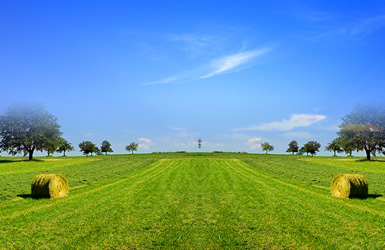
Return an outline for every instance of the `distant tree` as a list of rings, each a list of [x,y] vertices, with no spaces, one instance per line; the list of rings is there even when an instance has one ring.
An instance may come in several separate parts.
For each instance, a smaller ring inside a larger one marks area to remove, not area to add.
[[[97,146],[95,151],[96,155],[103,155],[103,154],[99,148]]]
[[[139,145],[138,143],[132,142],[128,145],[127,145],[125,149],[128,151],[131,151],[133,155],[133,153],[135,150],[136,152]]]
[[[273,146],[267,142],[265,142],[261,144],[262,150],[262,151],[266,151],[266,154],[269,152],[274,150],[274,146]]]
[[[339,139],[337,139],[339,138],[335,139],[326,146],[325,150],[332,152],[332,151],[334,152],[334,156],[336,156],[336,153],[340,153],[344,151],[343,150],[341,147],[341,143]]]
[[[66,152],[73,151],[74,151],[74,148],[71,143],[70,143],[66,140],[62,138],[61,137],[59,144],[58,148],[57,148],[56,152],[61,153],[63,152],[63,156],[66,156]]]
[[[98,151],[96,150],[100,150],[96,147],[96,145],[89,141],[84,141],[79,144],[80,151],[84,153],[83,154],[88,156],[88,154],[91,154],[92,157],[92,153],[96,153]]]
[[[297,141],[294,140],[292,141],[288,144],[288,148],[286,152],[292,152],[293,155],[295,155],[293,154],[299,151],[299,147]]]
[[[48,157],[50,156],[57,150],[59,143],[60,142],[56,141],[45,145],[44,147],[44,151],[45,150],[47,151],[47,155]]]
[[[354,148],[354,143],[351,141],[347,139],[342,141],[340,137],[336,138],[339,140],[341,147],[341,148],[347,155],[352,156],[352,153],[355,147]]]
[[[309,152],[312,156],[316,155],[316,152],[319,152],[319,150],[321,146],[321,144],[315,141],[309,141],[309,142],[305,144],[303,148],[304,152],[306,152],[308,157]]]
[[[4,114],[0,116],[0,150],[5,151],[12,155],[15,155],[19,153],[23,153],[25,157],[27,154],[30,160],[34,159],[33,158],[34,151],[42,151],[49,145],[59,140],[62,133],[60,131],[60,126],[57,122],[57,118],[51,114],[42,106],[13,105],[8,107]]]
[[[385,106],[358,106],[351,112],[343,117],[341,126],[339,126],[340,130],[337,134],[342,141],[342,143],[348,146],[349,150],[365,151],[367,160],[371,160],[371,155],[375,155],[376,151],[382,153],[385,151]]]
[[[113,152],[113,150],[112,150],[110,142],[109,142],[106,140],[104,140],[101,145],[101,149],[100,147],[101,152],[105,153],[107,155],[108,152]]]
[[[304,147],[301,147],[298,152],[297,155],[303,155],[305,151],[304,152]]]

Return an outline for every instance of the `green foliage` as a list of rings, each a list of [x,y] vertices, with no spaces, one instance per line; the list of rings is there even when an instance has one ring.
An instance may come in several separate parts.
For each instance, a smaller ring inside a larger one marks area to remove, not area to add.
[[[343,117],[338,134],[339,138],[343,142],[345,149],[351,152],[353,150],[362,151],[366,151],[367,160],[370,160],[371,155],[375,156],[376,152],[380,152],[381,153],[385,151],[385,106],[368,106],[362,105],[357,107],[351,112],[344,117]]]
[[[293,154],[299,151],[299,147],[297,141],[294,140],[292,141],[288,144],[288,148],[286,152],[291,152]]]
[[[58,148],[57,148],[56,152],[61,153],[63,152],[63,156],[67,156],[64,154],[69,151],[74,151],[74,148],[71,143],[66,140],[62,138],[61,138],[59,142]]]
[[[135,151],[137,151],[139,144],[134,142],[131,142],[130,144],[125,147],[126,151],[131,151],[133,155],[134,150]]]
[[[85,155],[91,154],[92,157],[92,153],[96,153],[100,150],[96,147],[96,145],[89,141],[84,141],[79,144],[80,151]]]
[[[341,144],[342,144],[340,139],[334,139],[332,142],[328,143],[327,148],[326,146],[325,150],[334,152],[334,156],[336,156],[336,153],[340,153],[344,151],[341,146]]]
[[[263,142],[265,143],[261,143],[262,151],[265,151],[267,155],[267,153],[274,150],[274,146],[268,143],[269,142]]]
[[[100,151],[106,154],[106,156],[109,151],[110,153],[114,151],[112,150],[111,146],[111,143],[106,140],[104,140],[101,145]]]
[[[33,160],[33,154],[35,150],[42,151],[46,149],[52,153],[52,149],[59,139],[62,133],[60,131],[60,126],[57,122],[57,118],[45,110],[46,109],[42,106],[13,105],[8,107],[4,114],[0,116],[0,150],[7,151],[8,154],[15,155],[21,153],[29,156],[29,160]]]
[[[308,156],[309,152],[312,156],[316,155],[317,151],[318,153],[321,146],[321,144],[316,141],[309,141],[309,142],[305,144],[303,148],[303,152],[307,153]]]

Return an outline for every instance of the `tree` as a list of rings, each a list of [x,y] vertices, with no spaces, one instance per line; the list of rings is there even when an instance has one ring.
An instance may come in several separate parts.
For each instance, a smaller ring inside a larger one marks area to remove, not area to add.
[[[113,152],[113,150],[111,148],[111,144],[106,140],[104,140],[101,145],[101,149],[100,147],[101,152],[105,153],[107,155],[108,152]]]
[[[132,142],[130,144],[125,147],[125,148],[127,151],[131,151],[133,155],[133,153],[135,150],[136,152],[139,145],[138,143]]]
[[[57,118],[48,112],[43,106],[37,105],[33,105],[29,106],[25,105],[14,105],[8,107],[3,115],[0,116],[0,150],[7,151],[9,154],[14,155],[21,153],[29,156],[29,160],[33,159],[34,151],[43,151],[46,147],[59,139],[62,133],[60,130],[60,126],[57,122]]]
[[[294,140],[292,141],[288,144],[288,148],[286,152],[292,152],[293,155],[295,155],[293,154],[299,151],[299,147],[297,142]]]
[[[48,155],[46,156],[51,156],[57,149],[59,144],[58,143],[57,141],[50,143],[44,146],[44,150],[46,150]]]
[[[303,155],[305,151],[304,152],[304,147],[301,147],[298,152],[297,155],[301,155],[302,156]]]
[[[270,144],[267,142],[265,142],[261,144],[262,150],[262,151],[266,151],[266,154],[269,152],[274,150],[274,147]]]
[[[312,156],[316,155],[316,152],[319,152],[319,148],[321,147],[321,144],[315,141],[309,141],[309,142],[305,144],[303,148],[304,152],[306,152],[308,157],[309,152]]]
[[[70,143],[66,140],[62,138],[61,138],[59,142],[59,145],[56,151],[56,152],[61,153],[63,152],[63,156],[67,156],[64,154],[69,151],[74,151],[74,148],[71,143]]]
[[[327,147],[324,149],[331,152],[332,151],[334,152],[334,156],[336,156],[336,153],[340,153],[344,151],[343,150],[341,147],[341,143],[339,139],[340,138],[334,139],[332,142],[328,143]]]
[[[92,157],[92,153],[95,153],[99,150],[96,146],[96,145],[89,141],[84,141],[79,144],[80,151],[84,153],[83,154],[88,156],[88,154],[91,154]]]
[[[359,106],[356,106],[353,111],[343,117],[341,126],[339,126],[340,130],[337,134],[341,139],[344,144],[348,145],[351,150],[365,151],[367,160],[370,160],[371,155],[375,155],[376,152],[383,152],[385,148],[385,106],[370,106],[363,105]]]

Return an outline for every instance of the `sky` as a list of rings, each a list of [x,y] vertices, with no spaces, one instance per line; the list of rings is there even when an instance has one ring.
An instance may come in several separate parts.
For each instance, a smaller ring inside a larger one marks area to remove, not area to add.
[[[341,118],[360,104],[384,102],[385,93],[385,1],[326,1],[281,1],[277,0],[259,1],[149,1],[31,1],[0,1],[0,113],[4,112],[9,105],[31,103],[43,104],[49,112],[57,117],[64,137],[75,146],[75,150],[67,155],[80,155],[78,143],[88,140],[99,146],[104,139],[110,142],[115,154],[129,153],[124,148],[131,142],[139,143],[138,153],[179,151],[198,152],[222,151],[262,153],[261,142],[269,142],[276,149],[271,153],[284,154],[291,140],[296,140],[301,146],[312,139],[322,144],[320,155],[333,155],[324,151],[325,146],[336,137]],[[197,138],[202,138],[202,149],[198,148]]]

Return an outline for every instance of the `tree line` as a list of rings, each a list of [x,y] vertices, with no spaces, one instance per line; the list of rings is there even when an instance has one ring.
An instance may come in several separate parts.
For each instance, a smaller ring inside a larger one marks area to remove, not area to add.
[[[22,154],[32,160],[35,151],[47,151],[49,156],[55,152],[61,153],[65,156],[66,152],[74,150],[73,145],[63,138],[60,129],[61,126],[57,123],[57,118],[51,114],[42,106],[37,105],[33,106],[17,105],[12,105],[7,108],[4,114],[0,115],[0,152],[5,151],[11,155]],[[345,152],[351,156],[353,151],[364,151],[368,161],[373,156],[380,154],[385,154],[385,106],[374,106],[362,105],[356,107],[349,113],[342,118],[342,122],[337,133],[337,138],[332,141],[326,146],[325,150],[337,153]],[[322,145],[316,141],[309,141],[300,148],[295,140],[288,143],[288,148],[286,152],[299,154],[316,155]],[[85,155],[100,154],[113,152],[111,145],[106,139],[101,145],[100,148],[90,141],[84,141],[79,144],[80,151]],[[261,143],[262,151],[267,153],[274,150],[274,146],[267,142]],[[132,142],[124,148],[132,153],[137,150],[139,143]]]
[[[22,154],[32,160],[35,151],[46,151],[49,157],[55,152],[62,153],[64,157],[67,152],[75,150],[71,143],[66,140],[62,137],[62,133],[56,117],[48,112],[42,105],[12,105],[7,108],[4,114],[0,115],[0,152],[5,151],[11,155]],[[113,152],[111,145],[106,139],[99,148],[90,141],[84,141],[79,144],[80,151],[85,155],[96,153],[97,154]],[[127,151],[135,152],[140,144],[133,142],[126,146]]]

